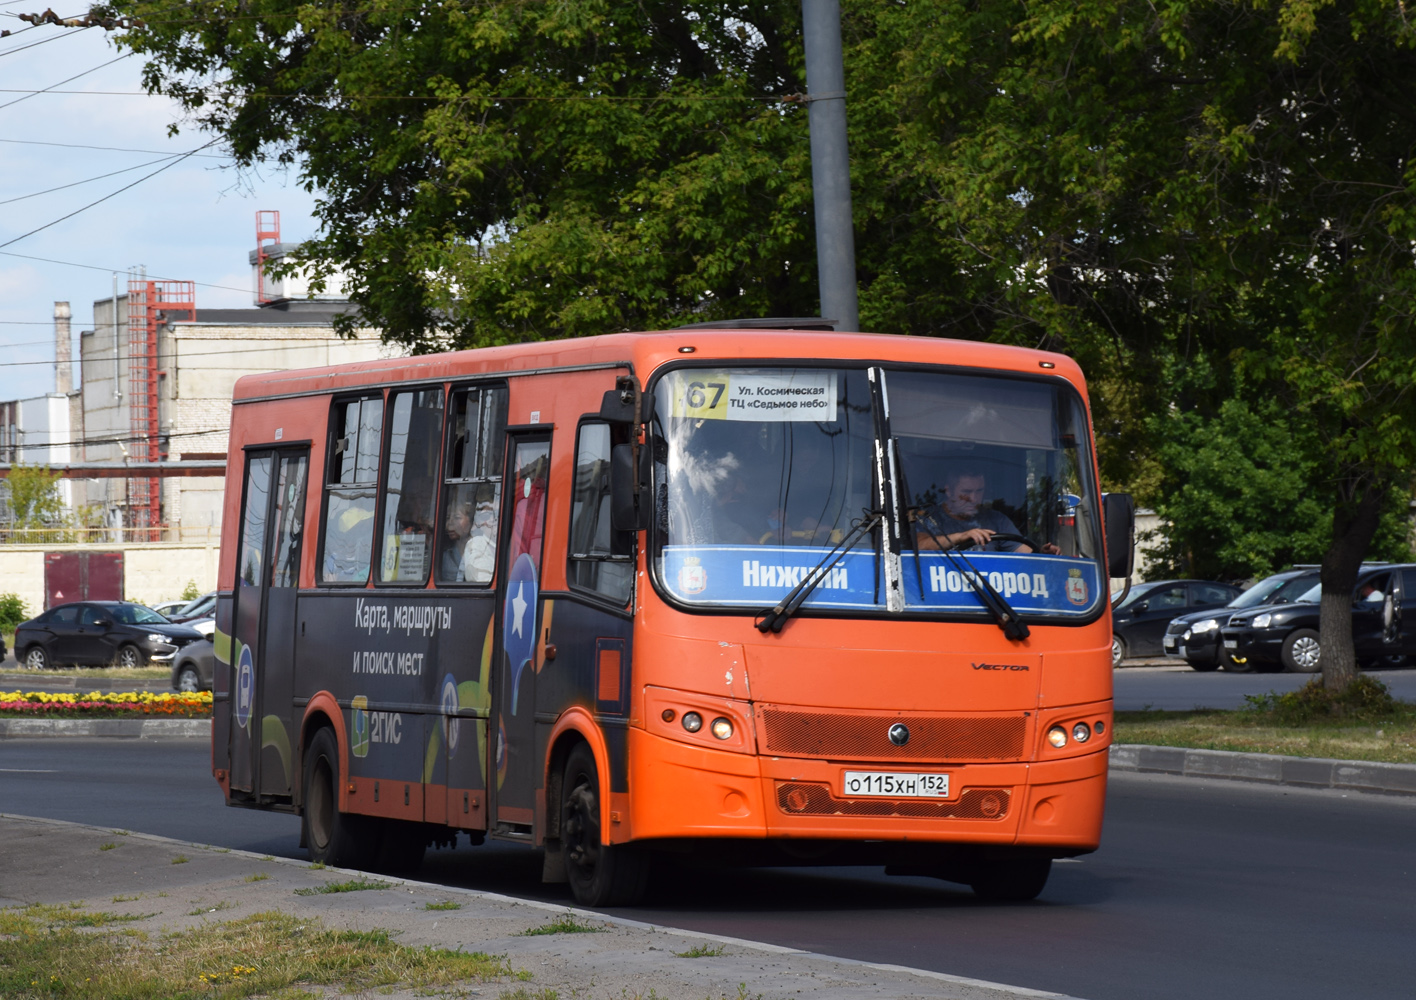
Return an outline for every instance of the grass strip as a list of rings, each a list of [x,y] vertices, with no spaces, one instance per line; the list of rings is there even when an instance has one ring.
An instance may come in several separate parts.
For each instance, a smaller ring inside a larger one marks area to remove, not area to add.
[[[1320,678],[1296,691],[1246,697],[1247,706],[1237,710],[1144,711],[1115,713],[1115,741],[1124,743],[1391,763],[1416,763],[1416,705],[1393,700],[1381,682],[1365,674],[1345,692],[1334,696],[1323,691]]]
[[[109,913],[93,913],[64,906],[32,906],[0,911],[0,996],[22,1000],[60,995],[81,1000],[121,997],[137,1000],[208,997],[235,998],[276,994],[297,984],[332,987],[341,994],[380,991],[390,987],[430,991],[511,975],[504,957],[398,945],[384,931],[343,931],[327,929],[317,920],[272,912],[170,934],[146,934],[121,924],[141,919]]]
[[[369,890],[386,890],[392,887],[387,883],[359,878],[355,878],[344,882],[334,882],[307,888],[296,889],[295,894],[305,896],[351,892]]]
[[[598,933],[606,928],[594,926],[578,920],[574,914],[567,913],[546,924],[520,932],[513,936],[537,936],[570,933]]]

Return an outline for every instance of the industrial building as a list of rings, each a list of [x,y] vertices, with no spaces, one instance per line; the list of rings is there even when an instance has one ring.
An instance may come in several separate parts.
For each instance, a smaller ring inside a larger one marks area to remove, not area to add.
[[[202,308],[194,282],[149,278],[140,272],[114,278],[112,296],[93,302],[94,328],[80,331],[77,388],[71,387],[69,304],[56,302],[56,392],[0,405],[0,463],[23,462],[67,469],[63,499],[81,520],[98,528],[89,538],[106,542],[204,542],[219,539],[232,393],[237,378],[249,373],[338,364],[391,356],[373,329],[360,329],[353,339],[340,338],[332,321],[353,308],[338,286],[316,293],[302,276],[277,278],[267,269],[295,248],[280,242],[278,213],[260,212],[257,219],[257,248],[250,253],[253,307],[233,309]]]

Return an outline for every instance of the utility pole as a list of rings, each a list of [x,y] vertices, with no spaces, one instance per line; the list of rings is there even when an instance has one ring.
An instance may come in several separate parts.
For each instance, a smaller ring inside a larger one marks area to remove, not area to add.
[[[837,331],[858,331],[859,323],[852,217],[839,0],[802,0],[808,112],[811,150],[821,316],[835,320]]]

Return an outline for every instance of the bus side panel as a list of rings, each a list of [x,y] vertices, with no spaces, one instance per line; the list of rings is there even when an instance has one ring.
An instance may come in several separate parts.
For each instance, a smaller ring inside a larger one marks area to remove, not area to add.
[[[608,780],[611,793],[628,792],[628,752],[626,730],[631,703],[632,620],[572,595],[561,593],[544,603],[545,641],[556,648],[554,660],[539,655],[536,691],[538,728],[538,774],[545,775],[550,751],[548,736],[557,719],[568,709],[577,705],[591,712],[602,725],[603,736],[610,755]],[[547,808],[556,808],[557,804],[547,803]]]
[[[213,670],[212,768],[214,772],[224,772],[229,776],[230,766],[230,729],[231,657],[230,653],[232,622],[232,597],[230,592],[219,593],[215,609],[215,620]],[[229,791],[229,778],[222,782],[224,790]]]
[[[459,721],[450,754],[443,706],[462,712],[483,709],[485,685],[484,643],[494,602],[464,594],[423,590],[379,591],[304,592],[300,598],[294,693],[300,704],[322,689],[334,693],[344,713],[349,740],[349,779],[357,788],[350,798],[352,811],[405,819],[462,822],[449,814],[448,799],[456,796],[458,815],[462,812],[461,790],[481,790],[487,749],[476,740],[475,718]],[[425,786],[436,790],[425,814]]]

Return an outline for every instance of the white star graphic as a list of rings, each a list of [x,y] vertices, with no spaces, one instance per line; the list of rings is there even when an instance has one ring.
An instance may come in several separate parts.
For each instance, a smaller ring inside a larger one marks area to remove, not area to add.
[[[524,590],[524,581],[519,581],[517,593],[512,601],[515,617],[513,632],[519,637],[523,635],[523,622],[525,611],[528,606],[522,595]]]

